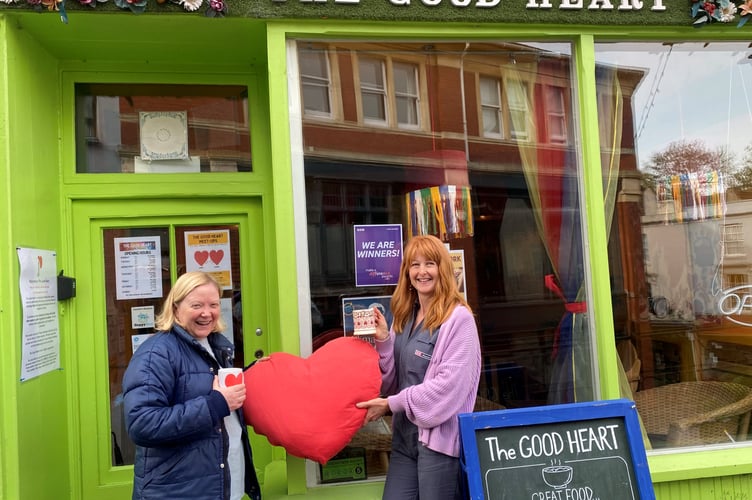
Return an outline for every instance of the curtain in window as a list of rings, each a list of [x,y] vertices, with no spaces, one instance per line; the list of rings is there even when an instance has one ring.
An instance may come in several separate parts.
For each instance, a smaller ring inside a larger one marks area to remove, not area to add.
[[[593,369],[592,342],[586,319],[587,310],[584,283],[584,268],[581,223],[581,213],[576,149],[570,144],[566,147],[549,143],[543,126],[546,118],[542,100],[544,94],[539,87],[538,76],[546,60],[509,64],[507,85],[523,85],[527,88],[528,108],[530,112],[524,115],[512,113],[510,117],[516,130],[527,130],[528,141],[518,141],[518,149],[539,235],[544,244],[555,274],[545,277],[545,286],[563,300],[565,311],[555,332],[552,356],[553,363],[548,400],[549,404],[594,400]],[[602,151],[604,206],[609,231],[614,208],[620,151],[622,115],[622,97],[615,71],[603,71],[597,73],[598,91],[605,94],[599,109]]]

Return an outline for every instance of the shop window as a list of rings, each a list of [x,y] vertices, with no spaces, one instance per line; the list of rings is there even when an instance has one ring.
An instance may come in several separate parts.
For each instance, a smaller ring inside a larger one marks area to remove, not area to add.
[[[347,310],[359,301],[386,303],[394,290],[394,285],[356,285],[354,225],[401,225],[405,241],[415,234],[435,234],[461,257],[461,286],[476,316],[481,340],[483,363],[477,409],[512,408],[596,399],[591,333],[586,315],[567,310],[587,310],[578,174],[580,153],[569,142],[553,150],[543,131],[550,129],[543,89],[554,77],[569,103],[573,100],[569,44],[475,43],[403,43],[335,42],[327,50],[339,53],[339,74],[330,76],[335,92],[341,93],[342,115],[363,118],[331,124],[302,118],[302,162],[304,167],[313,347],[347,333]],[[385,473],[389,448],[389,423],[387,419],[358,433],[343,457],[363,452],[368,478]],[[564,122],[557,131],[573,130],[574,118],[569,108],[554,108]],[[506,132],[514,141],[488,141],[489,132]],[[431,116],[431,132],[406,126],[426,123]],[[466,84],[478,78],[478,88]]]
[[[299,54],[301,89],[304,113],[308,116],[328,118],[332,116],[330,72],[328,54],[325,50],[309,49],[300,49]]]
[[[494,78],[480,76],[479,81],[480,102],[481,110],[482,130],[484,136],[494,138],[501,138],[503,133],[502,126],[501,91],[501,84],[499,80]]]
[[[752,214],[752,192],[748,181],[752,164],[750,142],[737,125],[749,121],[747,102],[752,74],[748,42],[596,43],[596,75],[601,155],[608,221],[612,224],[609,259],[613,285],[615,335],[633,346],[639,372],[627,397],[634,397],[652,448],[680,448],[688,446],[738,446],[748,444],[752,406],[752,373],[748,368],[752,347],[752,316],[749,311],[752,261],[744,247]],[[725,83],[716,105],[696,107],[695,90],[720,80]]]
[[[219,85],[108,84],[80,83],[75,85],[76,115],[76,173],[190,173],[213,172],[250,172],[252,168],[249,118],[246,87],[241,86]]]

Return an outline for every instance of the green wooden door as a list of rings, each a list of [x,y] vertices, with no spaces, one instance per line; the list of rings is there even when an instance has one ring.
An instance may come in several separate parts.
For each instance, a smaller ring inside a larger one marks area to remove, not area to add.
[[[190,270],[203,270],[212,273],[223,288],[222,313],[228,325],[225,335],[236,344],[236,366],[242,367],[268,351],[266,277],[261,207],[260,198],[232,198],[106,201],[79,201],[72,204],[73,238],[70,244],[74,255],[77,295],[70,308],[73,337],[71,341],[72,393],[72,450],[80,452],[80,485],[80,496],[84,499],[130,499],[133,473],[134,447],[125,430],[121,390],[122,377],[133,352],[153,331],[154,318],[176,277]],[[271,458],[271,449],[264,439],[253,437],[255,465],[261,469]]]

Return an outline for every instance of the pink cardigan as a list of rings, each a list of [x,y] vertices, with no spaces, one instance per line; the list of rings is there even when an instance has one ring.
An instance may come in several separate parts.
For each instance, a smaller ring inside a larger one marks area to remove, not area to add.
[[[390,330],[388,339],[375,344],[379,353],[383,394],[388,396],[388,403],[392,412],[405,412],[408,419],[418,427],[420,442],[432,450],[456,457],[460,455],[458,414],[473,412],[479,381],[481,366],[480,346],[475,319],[465,306],[457,306],[435,335],[439,335],[423,381],[419,384],[408,387],[396,394],[397,384],[394,356],[395,332]]]

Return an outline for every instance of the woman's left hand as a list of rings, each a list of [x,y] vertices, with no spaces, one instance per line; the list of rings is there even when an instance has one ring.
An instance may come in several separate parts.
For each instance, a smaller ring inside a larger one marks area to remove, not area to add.
[[[218,377],[214,376],[213,389],[221,393],[225,400],[230,410],[234,411],[242,407],[246,397],[246,389],[245,384],[238,384],[227,387],[220,386]]]
[[[370,422],[377,420],[385,415],[389,410],[388,400],[385,398],[376,398],[368,401],[356,403],[356,407],[368,409],[364,421],[364,425]]]

